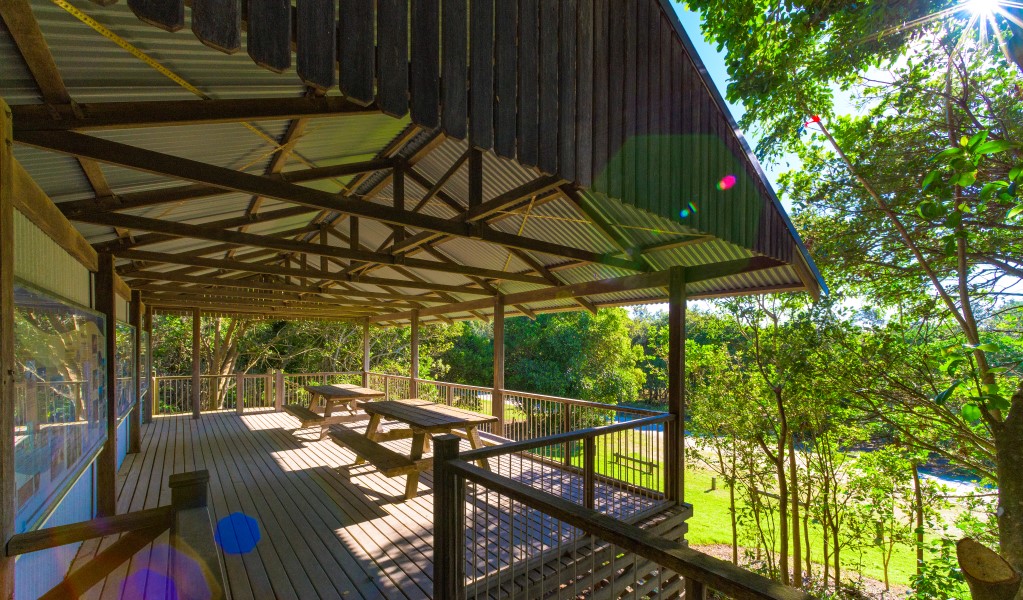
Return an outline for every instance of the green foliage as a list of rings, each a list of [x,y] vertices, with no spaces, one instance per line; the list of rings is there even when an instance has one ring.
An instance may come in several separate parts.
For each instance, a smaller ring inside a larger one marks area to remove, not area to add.
[[[949,537],[942,537],[932,542],[932,554],[934,558],[924,563],[922,572],[913,578],[912,583],[913,592],[907,597],[911,600],[956,600],[970,598],[970,593],[958,564],[955,551],[955,540]]]

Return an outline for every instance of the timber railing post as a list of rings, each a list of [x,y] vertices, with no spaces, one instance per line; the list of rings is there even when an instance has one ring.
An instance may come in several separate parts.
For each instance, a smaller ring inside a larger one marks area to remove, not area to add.
[[[143,322],[143,310],[140,290],[132,290],[131,295],[129,321],[133,328],[134,342],[133,371],[135,403],[130,413],[129,422],[129,436],[128,453],[136,453],[140,452],[142,416],[144,401],[141,394],[142,384],[141,378],[144,373],[141,363],[141,349]]]
[[[465,598],[465,479],[450,469],[449,462],[458,458],[460,437],[449,434],[434,437],[434,483],[435,487],[434,510],[434,597],[461,600]]]
[[[96,309],[105,315],[105,342],[102,354],[106,361],[104,370],[106,403],[106,410],[103,416],[107,432],[107,438],[96,462],[97,516],[111,516],[116,514],[116,457],[117,407],[115,391],[116,385],[116,304],[114,256],[110,254],[104,253],[99,255],[99,268],[94,280]]]
[[[235,374],[236,382],[236,413],[241,416],[244,412],[244,393],[245,375],[241,371]]]
[[[568,433],[571,429],[571,415],[572,405],[566,403],[562,405],[563,415],[563,420],[562,425],[563,429],[563,433]],[[564,451],[563,461],[565,465],[571,465],[571,442],[565,442],[563,445],[563,453]]]
[[[707,596],[707,587],[703,582],[690,578],[685,578],[684,583],[684,598],[687,600],[706,600]]]
[[[363,321],[363,342],[362,373],[362,387],[369,388],[369,383],[370,359],[371,358],[370,347],[370,326],[369,319],[365,318]]]
[[[154,376],[151,369],[152,357],[152,330],[153,312],[151,306],[145,304],[144,319],[144,328],[148,335],[146,336],[147,344],[146,350],[147,364],[141,366],[145,377],[149,378],[149,385],[145,399],[139,399],[143,406],[142,417],[142,423],[150,423],[155,412],[156,402],[155,375]]]
[[[192,369],[191,380],[192,418],[197,420],[200,416],[201,408],[201,357],[200,353],[201,329],[201,311],[197,308],[192,309]]]
[[[669,352],[667,368],[668,380],[668,412],[676,417],[667,424],[664,437],[666,466],[665,473],[665,499],[679,503],[683,502],[683,494],[685,427],[685,378],[686,272],[683,267],[672,267],[669,276]]]
[[[414,398],[418,398],[419,393],[418,389],[419,367],[419,343],[420,339],[419,322],[419,314],[417,309],[413,309],[411,320],[411,365],[409,387],[409,397]]]
[[[596,457],[595,436],[589,436],[584,439],[584,480],[583,484],[584,488],[584,507],[591,509],[595,508],[595,469]]]
[[[274,405],[275,412],[281,412],[283,408],[285,391],[284,370],[277,370],[275,374],[275,382]]]

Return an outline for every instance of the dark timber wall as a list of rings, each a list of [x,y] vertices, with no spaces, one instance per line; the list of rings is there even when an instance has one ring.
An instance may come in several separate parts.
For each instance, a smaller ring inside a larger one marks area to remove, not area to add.
[[[789,225],[701,67],[667,0],[303,0],[292,10],[289,0],[249,0],[244,14],[239,0],[193,0],[191,12],[192,29],[202,42],[223,52],[241,47],[240,26],[245,21],[247,50],[258,65],[280,72],[291,67],[291,39],[294,30],[297,73],[304,83],[325,92],[338,84],[343,95],[398,117],[408,114],[413,122],[530,166],[632,205],[789,263],[794,249],[781,230]],[[129,0],[128,4],[141,19],[171,31],[184,26],[183,0]]]

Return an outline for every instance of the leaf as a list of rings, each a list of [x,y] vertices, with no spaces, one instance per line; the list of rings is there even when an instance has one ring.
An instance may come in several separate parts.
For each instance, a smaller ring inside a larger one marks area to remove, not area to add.
[[[968,139],[965,135],[961,137],[960,144],[963,147],[967,147],[969,143],[969,137]]]
[[[1023,171],[1023,166],[1018,166],[1013,168],[1009,171],[1008,178],[1011,182],[1012,181],[1016,180]]]
[[[981,412],[978,406],[974,404],[967,404],[962,407],[961,412],[962,417],[966,420],[971,422],[978,421],[981,417]]]
[[[996,394],[986,395],[985,398],[987,401],[990,408],[998,410],[1005,410],[1010,408],[1011,404],[1008,399]]]
[[[968,171],[959,175],[956,180],[958,185],[965,187],[971,186],[976,180],[977,176],[977,171]]]
[[[927,174],[923,180],[921,185],[921,189],[925,191],[936,181],[940,180],[941,174],[940,170],[932,170]]]
[[[958,379],[953,382],[951,386],[945,390],[937,394],[934,399],[934,402],[939,405],[944,405],[961,383]]]
[[[985,130],[980,132],[979,132],[970,138],[966,146],[971,149],[975,149],[978,145],[984,143],[987,139],[989,132]]]
[[[989,384],[983,384],[982,388],[986,396],[997,396],[999,391],[999,387],[997,383],[993,383]]]
[[[930,160],[933,161],[937,161],[951,157],[960,155],[963,151],[962,148],[948,148],[934,155]]]
[[[1012,218],[1022,213],[1023,213],[1023,206],[1017,206],[1009,211],[1007,214],[1007,218]]]
[[[961,357],[953,357],[948,360],[942,365],[941,370],[945,372],[946,374],[951,375],[953,370],[959,365],[966,361]]]
[[[957,254],[957,238],[954,236],[949,236],[944,239],[943,248],[944,255],[947,257],[951,257]]]
[[[939,204],[933,201],[928,200],[921,203],[918,207],[917,211],[920,216],[928,220],[934,220],[940,218],[944,213],[943,207]]]
[[[980,200],[987,200],[991,198],[997,190],[1007,187],[1005,182],[998,181],[994,182],[990,182],[984,185],[979,196]]]
[[[984,343],[986,344],[981,344],[975,347],[975,349],[980,350],[986,352],[993,352],[998,350],[998,345],[991,343]]]
[[[986,373],[993,374],[1001,374],[1005,373],[1009,371],[1009,367],[994,367],[988,369]]]
[[[1019,147],[1018,143],[1013,142],[1006,140],[993,140],[981,144],[974,149],[974,153],[988,155]]]

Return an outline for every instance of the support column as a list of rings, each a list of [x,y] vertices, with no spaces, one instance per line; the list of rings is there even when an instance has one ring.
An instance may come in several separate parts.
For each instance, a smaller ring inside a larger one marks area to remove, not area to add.
[[[107,437],[96,463],[97,493],[97,516],[111,516],[116,514],[116,431],[117,427],[116,384],[116,303],[114,259],[113,255],[105,253],[98,256],[98,271],[95,277],[95,309],[104,314],[106,323],[103,356],[106,362],[105,369],[105,378],[106,408],[105,417]]]
[[[16,370],[14,342],[14,307],[13,288],[14,254],[13,164],[12,117],[9,106],[0,98],[0,541],[6,547],[6,542],[14,533],[14,525],[17,508],[14,456],[14,381]],[[14,594],[14,558],[0,551],[0,599],[12,598]]]
[[[419,361],[419,311],[414,309],[412,312],[411,323],[411,367],[410,396],[414,398],[418,397]]]
[[[156,382],[152,372],[152,344],[153,314],[151,306],[146,305],[144,313],[144,326],[147,334],[146,339],[146,348],[147,364],[142,365],[145,371],[144,376],[148,379],[148,383],[146,396],[143,400],[142,423],[149,423],[152,421],[157,393],[155,388]]]
[[[128,453],[136,453],[140,452],[141,418],[141,408],[144,403],[141,392],[142,386],[142,378],[145,374],[141,363],[142,319],[143,311],[140,291],[132,290],[131,294],[129,322],[134,328],[134,367],[133,371],[134,381],[134,387],[136,402],[130,413],[128,420],[129,439],[128,448]]]
[[[362,363],[362,386],[369,388],[370,356],[370,326],[369,319],[365,318],[363,321],[363,344],[362,348],[363,352]]]
[[[505,436],[504,390],[505,386],[505,363],[504,326],[505,304],[503,295],[497,295],[495,299],[493,319],[494,352],[493,371],[492,414],[498,418],[497,429],[498,435]]]
[[[193,308],[192,313],[192,376],[191,380],[192,402],[192,418],[197,420],[200,416],[201,408],[201,353],[200,349],[201,329],[201,311],[197,308]]]
[[[681,267],[674,267],[670,270],[669,283],[669,352],[667,368],[668,378],[668,410],[676,419],[667,425],[665,439],[665,459],[666,463],[665,494],[667,499],[680,503],[684,500],[684,482],[685,392],[685,362],[686,276],[685,269]]]

